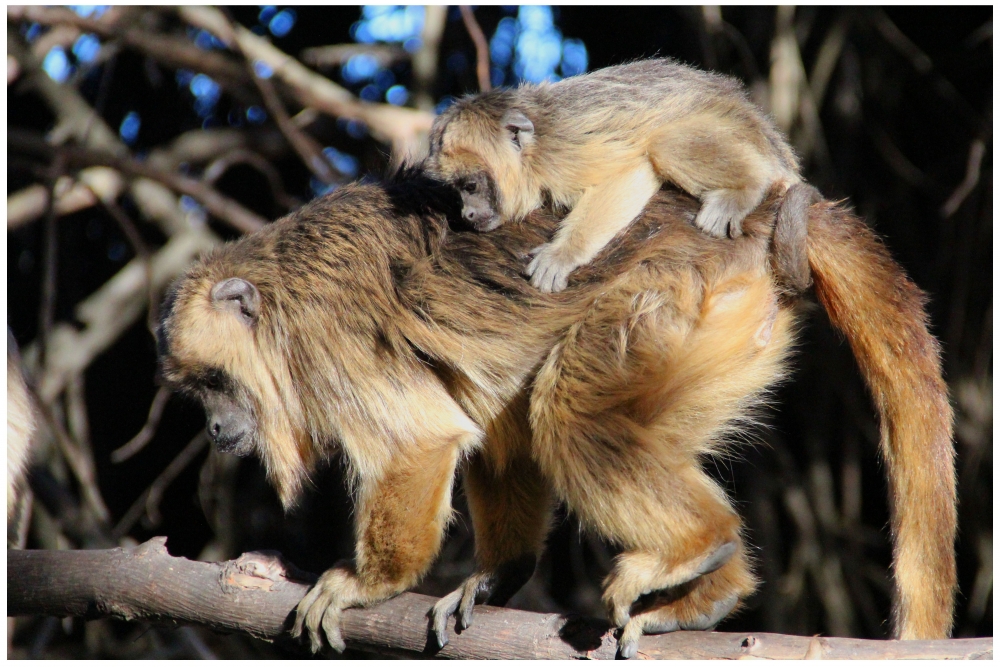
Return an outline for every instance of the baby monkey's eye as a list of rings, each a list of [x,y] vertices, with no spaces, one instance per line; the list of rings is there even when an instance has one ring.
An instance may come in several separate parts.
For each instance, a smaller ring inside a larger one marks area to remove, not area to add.
[[[467,193],[472,194],[476,192],[477,188],[477,183],[474,181],[467,181],[462,185],[462,189]]]

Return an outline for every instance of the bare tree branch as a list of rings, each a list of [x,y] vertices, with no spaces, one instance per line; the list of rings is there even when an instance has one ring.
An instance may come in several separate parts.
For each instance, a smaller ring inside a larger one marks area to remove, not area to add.
[[[476,70],[480,91],[485,92],[491,90],[489,47],[484,34],[475,17],[472,9],[468,6],[462,5],[460,10],[464,24],[476,48],[477,62]]]
[[[300,200],[290,195],[286,190],[281,177],[274,165],[258,153],[245,149],[237,148],[224,153],[206,166],[202,174],[202,180],[211,186],[232,167],[238,164],[246,164],[261,172],[267,180],[273,196],[276,202],[287,210],[291,210],[302,205]]]
[[[59,323],[53,329],[46,353],[46,366],[39,371],[37,382],[39,394],[43,401],[49,402],[64,389],[69,379],[87,367],[95,357],[105,350],[142,315],[148,294],[144,262],[134,259],[99,289],[76,306],[76,318],[86,326],[81,330],[71,324]],[[197,256],[218,244],[217,238],[206,229],[193,229],[189,232],[177,234],[153,255],[151,260],[154,291],[162,290],[168,282],[181,273]],[[33,344],[24,351],[25,361],[38,360],[38,344]]]
[[[410,59],[411,55],[399,45],[387,44],[337,44],[325,46],[315,47],[304,49],[299,56],[303,62],[314,67],[327,67],[340,66],[355,55],[364,54],[373,56],[380,67],[387,67]]]
[[[284,150],[278,132],[270,131],[251,134],[233,129],[198,129],[183,133],[166,146],[151,151],[146,162],[162,171],[174,171],[183,163],[194,165],[216,161],[235,151],[248,150],[251,146],[269,156],[279,154]],[[63,177],[57,180],[55,190],[56,198],[55,211],[58,216],[64,216],[98,204],[98,199],[105,201],[116,200],[129,184],[118,171],[105,167],[90,167],[79,171],[72,177]],[[9,230],[30,222],[44,213],[47,200],[47,189],[41,184],[29,186],[7,197],[7,226]],[[143,178],[132,182],[133,193],[145,186],[136,186],[137,182],[150,183]],[[253,164],[262,171],[266,171],[262,166],[263,160],[254,160]],[[283,198],[282,205],[287,205],[283,190],[275,195]],[[210,185],[215,178],[205,178]],[[138,196],[141,207],[144,200]],[[269,174],[273,188],[275,183]]]
[[[930,77],[934,88],[939,95],[950,102],[953,106],[980,134],[991,131],[991,127],[964,98],[950,81],[945,78],[935,67],[932,59],[901,31],[883,10],[878,9],[873,12],[875,27],[885,40],[902,55],[910,61],[912,67],[920,74]]]
[[[29,383],[28,388],[44,420],[51,431],[60,451],[80,485],[83,498],[98,523],[102,526],[106,526],[110,519],[110,514],[98,488],[96,471],[93,459],[70,436],[54,413],[51,404],[53,397],[45,401],[33,384]],[[64,386],[70,382],[77,375],[65,379]]]
[[[125,444],[111,452],[110,456],[111,462],[117,464],[129,459],[144,448],[155,434],[165,407],[172,393],[168,387],[161,387],[157,392],[151,404],[146,422],[137,434]]]
[[[247,209],[237,202],[223,195],[205,183],[179,174],[160,170],[147,163],[97,150],[72,146],[66,146],[55,149],[56,154],[63,156],[69,164],[80,167],[97,166],[109,167],[130,175],[157,181],[180,193],[185,194],[197,200],[211,213],[239,231],[246,233],[251,233],[263,227],[268,221]],[[45,155],[54,149],[43,140],[29,133],[15,131],[8,134],[8,150]]]
[[[153,482],[136,500],[115,527],[111,534],[118,540],[128,533],[137,521],[145,514],[151,527],[159,525],[161,518],[159,511],[159,504],[166,489],[209,442],[204,431],[200,431],[156,478]]]
[[[47,137],[54,144],[62,143],[68,138],[73,137],[78,144],[120,155],[128,154],[127,147],[96,113],[75,88],[58,84],[41,70],[39,61],[26,52],[19,35],[8,24],[8,50],[15,54],[25,70],[25,84],[36,90],[56,116],[57,124]],[[131,185],[130,191],[144,216],[156,222],[168,236],[191,229],[191,224],[178,206],[176,197],[164,186],[146,179],[135,179]],[[107,190],[118,187],[119,174],[100,185]],[[43,210],[46,205],[47,195],[43,192],[41,204]],[[37,206],[38,198],[37,192],[31,198]],[[90,205],[97,202],[88,199]],[[28,215],[32,212],[21,210]]]
[[[946,219],[952,216],[978,184],[980,178],[981,166],[986,150],[986,143],[981,139],[975,139],[970,146],[965,177],[942,207],[940,213],[942,217]]]
[[[79,551],[8,551],[8,614],[101,617],[203,625],[219,632],[238,632],[269,640],[285,640],[295,606],[307,590],[310,578],[272,553],[254,552],[225,563],[207,563],[172,557],[166,551],[164,537],[130,549]],[[475,623],[461,633],[452,628],[451,643],[438,651],[428,630],[427,614],[437,599],[406,592],[373,608],[346,610],[342,618],[342,631],[348,647],[388,654],[473,659],[615,658],[616,641],[603,621],[482,606],[477,609]],[[992,638],[918,641],[889,641],[710,632],[680,632],[641,638],[639,656],[652,659],[767,658],[885,659],[890,658],[992,658]]]
[[[434,101],[431,93],[436,76],[440,43],[447,17],[447,7],[439,5],[425,5],[424,10],[424,25],[420,36],[421,46],[413,56],[412,62],[414,97],[417,108],[426,111],[431,111],[434,107]]]
[[[299,61],[278,49],[269,42],[241,26],[231,26],[225,16],[215,8],[186,6],[178,10],[185,21],[209,31],[227,45],[237,42],[243,53],[249,58],[266,64],[283,83],[287,85],[303,106],[312,107],[334,116],[363,121],[367,125],[376,139],[391,144],[396,151],[406,151],[412,147],[419,134],[429,131],[434,116],[426,112],[383,104],[374,104],[359,100],[347,90],[302,65]]]
[[[827,33],[822,43],[811,72],[810,81],[810,88],[813,100],[817,107],[821,108],[823,103],[830,80],[842,53],[851,22],[851,15],[847,13],[841,15]]]
[[[179,68],[208,73],[229,89],[237,90],[248,82],[248,73],[234,60],[219,52],[200,49],[188,40],[150,32],[131,26],[119,26],[115,22],[81,17],[71,10],[58,7],[28,6],[14,6],[7,9],[8,21],[28,20],[45,25],[59,25],[72,26],[84,31],[94,33],[105,39],[117,39],[125,47],[138,51],[172,68]]]

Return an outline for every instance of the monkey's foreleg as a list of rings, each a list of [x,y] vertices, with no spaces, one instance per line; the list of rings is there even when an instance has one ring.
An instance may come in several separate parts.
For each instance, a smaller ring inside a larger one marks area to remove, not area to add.
[[[339,628],[341,612],[344,608],[373,604],[393,596],[414,585],[430,566],[439,549],[444,529],[451,515],[451,489],[459,448],[457,443],[447,446],[429,447],[398,457],[380,479],[373,481],[361,480],[356,517],[357,546],[354,563],[341,563],[326,571],[298,605],[292,634],[297,637],[307,634],[312,651],[318,652],[326,641],[331,648],[342,652],[345,647]]]
[[[637,217],[662,184],[648,160],[643,159],[635,165],[586,190],[574,208],[561,223],[552,241],[533,250],[533,258],[526,271],[533,285],[545,293],[565,290],[569,274],[575,269],[590,262],[611,240]]]
[[[464,483],[475,533],[477,571],[457,589],[440,600],[431,611],[431,621],[439,646],[444,647],[449,642],[447,628],[449,617],[456,615],[456,630],[463,630],[471,625],[474,605],[480,603],[502,606],[529,580],[532,575],[547,532],[552,506],[551,492],[536,465],[525,457],[506,462],[500,470],[481,453],[472,460],[465,474]]]

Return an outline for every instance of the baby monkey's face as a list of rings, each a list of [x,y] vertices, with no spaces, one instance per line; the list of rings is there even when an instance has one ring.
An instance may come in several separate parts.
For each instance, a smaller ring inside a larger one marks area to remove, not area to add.
[[[481,170],[470,173],[456,176],[449,181],[460,193],[462,200],[462,218],[478,231],[485,232],[493,230],[500,226],[502,219],[497,210],[495,185],[487,172]]]

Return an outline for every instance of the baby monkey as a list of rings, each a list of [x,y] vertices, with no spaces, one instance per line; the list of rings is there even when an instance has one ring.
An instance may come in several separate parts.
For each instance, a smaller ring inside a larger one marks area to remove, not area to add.
[[[479,231],[489,231],[508,221],[520,219],[546,202],[568,211],[552,241],[535,249],[527,271],[533,285],[546,293],[565,289],[569,273],[589,262],[620,232],[634,220],[666,180],[703,202],[694,224],[714,236],[740,236],[742,220],[759,205],[771,188],[785,189],[801,181],[797,159],[773,121],[750,101],[737,79],[703,71],[666,59],[653,59],[611,67],[554,83],[500,89],[459,100],[434,120],[426,166],[434,176],[455,186],[463,198],[463,218]]]

